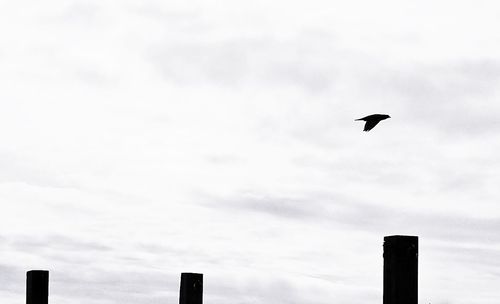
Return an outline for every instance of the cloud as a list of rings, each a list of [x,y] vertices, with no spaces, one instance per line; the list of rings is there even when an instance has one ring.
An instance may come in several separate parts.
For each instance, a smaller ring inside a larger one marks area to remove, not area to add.
[[[0,282],[2,285],[2,291],[6,293],[9,292],[18,293],[22,293],[24,290],[25,278],[23,281],[23,270],[19,267],[9,265],[1,264],[0,269],[2,276],[0,276]]]
[[[332,37],[320,32],[307,32],[284,41],[280,41],[271,36],[231,38],[210,41],[197,39],[173,42],[167,38],[168,43],[151,46],[149,58],[151,64],[158,68],[163,76],[168,80],[178,84],[193,85],[213,84],[233,87],[250,86],[291,86],[299,87],[313,93],[319,92],[330,88],[334,83],[337,71],[336,62],[339,58],[332,61],[330,56],[339,56],[339,52],[335,49]]]
[[[0,152],[0,183],[22,183],[35,186],[44,187],[70,188],[75,186],[74,182],[67,176],[45,164],[29,158],[16,155],[16,151],[4,151],[6,150]]]
[[[350,195],[330,193],[303,193],[301,197],[274,197],[270,195],[264,195],[258,196],[247,193],[228,199],[215,199],[210,203],[204,203],[204,205],[219,209],[226,213],[232,210],[242,212],[255,212],[296,221],[308,223],[313,225],[330,226],[336,229],[340,229],[349,231],[356,230],[383,235],[390,232],[397,233],[398,227],[414,235],[420,235],[428,239],[435,239],[444,242],[490,244],[500,244],[500,239],[496,233],[500,227],[500,219],[495,217],[479,217],[463,215],[452,210],[447,213],[441,213],[417,210],[416,206],[411,209],[406,206],[398,208],[389,206],[383,198],[377,198],[371,202],[364,201],[365,199]]]
[[[372,91],[384,96],[389,100],[386,104],[396,109],[402,115],[405,122],[417,123],[422,126],[431,126],[433,130],[442,132],[449,136],[459,137],[463,135],[476,136],[499,132],[500,125],[497,121],[495,113],[500,109],[492,102],[498,94],[496,84],[500,78],[500,65],[497,61],[484,58],[474,60],[468,60],[422,64],[410,63],[396,68],[380,64],[370,77],[361,83],[363,87],[367,87]]]
[[[20,236],[13,240],[11,245],[15,250],[28,252],[31,251],[36,251],[36,249],[43,249],[46,245],[50,244],[49,251],[63,251],[67,254],[72,251],[76,252],[81,251],[89,252],[90,251],[106,251],[111,250],[111,248],[101,243],[90,241],[85,241],[69,238],[71,237],[60,235],[52,235],[39,238],[35,238],[23,236]]]
[[[13,304],[23,297],[25,270],[42,267],[51,269],[53,303],[148,303],[177,301],[179,272],[189,270],[206,273],[206,303],[329,303],[333,299],[341,303],[369,303],[380,300],[382,237],[391,234],[413,234],[421,236],[423,291],[433,303],[498,303],[498,293],[493,285],[498,276],[497,247],[499,242],[498,183],[498,82],[500,74],[498,49],[491,37],[499,19],[485,6],[455,5],[424,2],[410,6],[398,2],[372,3],[363,0],[340,4],[321,1],[306,2],[216,2],[148,1],[132,3],[50,1],[40,5],[13,2],[2,7],[3,40],[0,77],[5,85],[0,97],[6,101],[1,113],[0,175],[2,272],[6,278],[2,299]],[[382,111],[394,117],[366,135],[352,119]]]
[[[107,300],[113,303],[117,303],[125,301],[133,301],[136,303],[150,303],[153,301],[166,301],[173,302],[179,298],[177,292],[173,292],[179,284],[179,280],[178,275],[169,274],[152,269],[135,270],[130,270],[125,267],[122,269],[107,269],[91,267],[85,271],[74,272],[68,271],[64,272],[58,271],[53,272],[51,280],[51,288],[53,297],[65,298],[69,298],[73,301],[78,301],[90,303],[98,303],[103,300]]]

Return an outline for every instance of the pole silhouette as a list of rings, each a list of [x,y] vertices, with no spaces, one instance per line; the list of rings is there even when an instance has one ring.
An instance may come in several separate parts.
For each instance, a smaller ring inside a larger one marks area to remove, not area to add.
[[[26,291],[26,304],[48,304],[49,286],[49,271],[41,270],[32,270],[27,272]]]
[[[418,304],[418,236],[407,236],[395,235],[384,237],[384,275],[383,298],[383,304]]]
[[[181,276],[179,304],[202,304],[203,286],[203,274],[193,273],[182,273]]]

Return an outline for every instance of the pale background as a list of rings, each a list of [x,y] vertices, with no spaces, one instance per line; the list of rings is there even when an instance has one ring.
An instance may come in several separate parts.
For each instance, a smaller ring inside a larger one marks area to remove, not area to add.
[[[500,139],[500,6],[497,1],[320,1],[229,1],[102,1],[16,1],[0,2],[0,298],[3,304],[24,303],[25,271],[32,269],[51,270],[51,304],[116,304],[177,303],[180,272],[204,272],[205,304],[363,304],[382,302],[382,244],[384,235],[407,234],[420,236],[420,304],[500,304]],[[393,116],[368,133],[362,132],[363,123],[352,120],[375,112]]]

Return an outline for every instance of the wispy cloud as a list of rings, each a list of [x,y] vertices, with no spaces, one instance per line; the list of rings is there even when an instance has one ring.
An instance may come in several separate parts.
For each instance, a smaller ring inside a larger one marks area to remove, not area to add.
[[[344,3],[315,0],[306,2],[168,1],[149,0],[138,3],[48,1],[38,5],[27,1],[6,3],[1,10],[0,80],[4,85],[0,93],[0,175],[2,274],[2,299],[11,304],[23,298],[25,271],[35,267],[51,269],[51,302],[120,303],[176,302],[180,271],[205,272],[206,303],[331,303],[369,303],[380,300],[382,236],[390,234],[413,234],[421,236],[422,299],[427,303],[497,303],[498,263],[494,260],[500,240],[496,233],[500,228],[498,203],[498,108],[499,46],[493,30],[499,27],[494,5],[422,1],[415,5],[394,1],[373,2],[358,0]],[[368,134],[354,119],[378,111],[393,116]]]

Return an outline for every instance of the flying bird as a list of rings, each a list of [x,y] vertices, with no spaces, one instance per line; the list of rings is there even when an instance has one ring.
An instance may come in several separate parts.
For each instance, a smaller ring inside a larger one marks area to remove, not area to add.
[[[390,118],[390,116],[385,114],[374,114],[361,118],[354,120],[357,121],[366,121],[363,132],[364,131],[369,131],[375,127],[379,122],[388,118]]]

